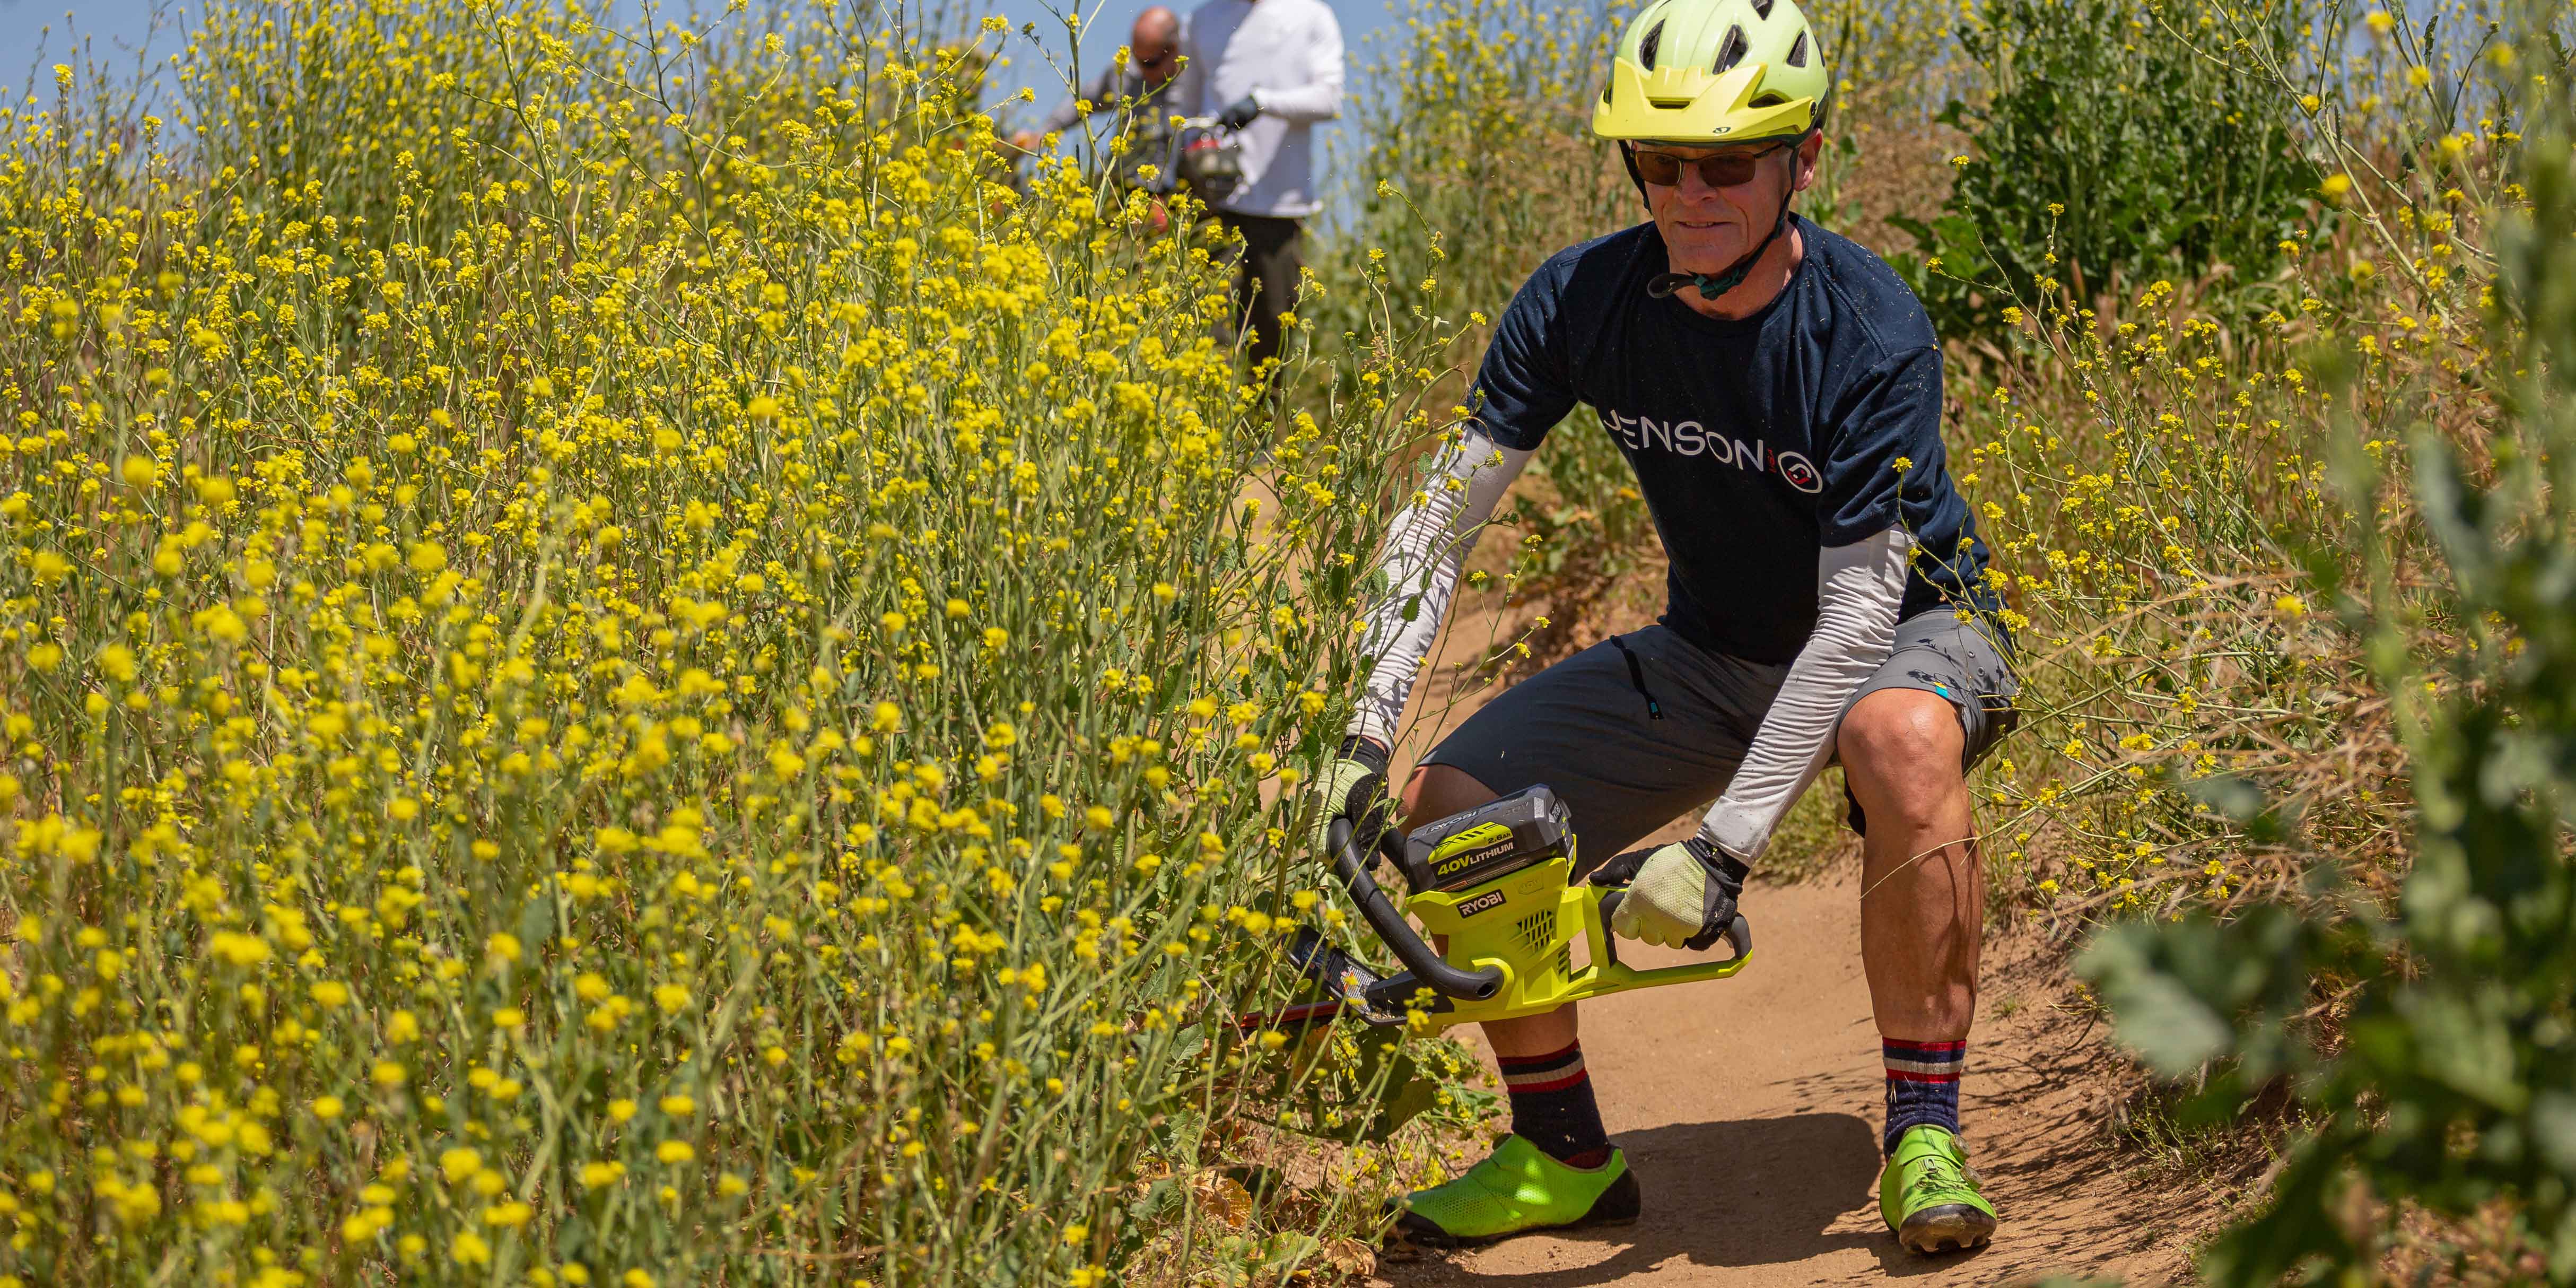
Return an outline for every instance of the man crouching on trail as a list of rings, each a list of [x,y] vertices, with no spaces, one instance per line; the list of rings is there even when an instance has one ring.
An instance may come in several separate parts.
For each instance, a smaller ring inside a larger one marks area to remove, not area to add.
[[[1831,759],[1845,767],[1850,825],[1864,836],[1862,951],[1887,1073],[1881,1212],[1903,1245],[1922,1253],[1985,1244],[1997,1226],[1959,1143],[1958,1082],[1975,1000],[1983,885],[1965,770],[2015,722],[2009,648],[1969,510],[1952,485],[1939,432],[1943,362],[1919,301],[1873,253],[1788,213],[1792,195],[1813,181],[1831,76],[1794,0],[1665,0],[1647,6],[1621,37],[1592,128],[1621,147],[1653,221],[1558,253],[1518,291],[1482,361],[1470,424],[1434,466],[1439,476],[1396,521],[1385,565],[1391,589],[1370,617],[1373,669],[1351,735],[1323,783],[1324,817],[1358,820],[1381,789],[1394,729],[1478,530],[1541,441],[1579,402],[1592,406],[1634,470],[1669,557],[1668,608],[1660,624],[1598,644],[1513,686],[1439,744],[1412,773],[1401,802],[1414,825],[1541,783],[1565,802],[1584,850],[1612,854],[1714,798],[1694,838],[1616,857],[1593,880],[1634,884],[1612,919],[1615,933],[1665,946],[1705,947],[1732,921],[1744,880],[1783,814]],[[1641,1190],[1603,1129],[1570,1007],[1484,1026],[1510,1092],[1513,1134],[1460,1178],[1408,1196],[1400,1225],[1418,1240],[1442,1244],[1636,1218]]]

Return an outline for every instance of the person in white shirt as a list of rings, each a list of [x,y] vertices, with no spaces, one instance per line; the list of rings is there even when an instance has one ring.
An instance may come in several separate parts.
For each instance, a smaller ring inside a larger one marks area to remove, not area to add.
[[[1246,243],[1236,276],[1237,304],[1252,330],[1248,355],[1256,369],[1279,353],[1279,315],[1295,307],[1300,273],[1300,221],[1321,208],[1312,134],[1314,124],[1338,117],[1344,81],[1343,40],[1332,10],[1321,0],[1206,0],[1184,21],[1180,43],[1184,59],[1172,110],[1187,116],[1211,117],[1237,133],[1243,179],[1218,207],[1219,220]]]

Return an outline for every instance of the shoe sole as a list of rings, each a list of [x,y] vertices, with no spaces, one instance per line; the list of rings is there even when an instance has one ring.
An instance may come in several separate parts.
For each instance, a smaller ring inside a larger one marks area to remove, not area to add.
[[[1599,1217],[1589,1216],[1564,1224],[1537,1226],[1498,1234],[1478,1236],[1454,1236],[1428,1221],[1408,1216],[1398,1219],[1396,1229],[1413,1246],[1436,1250],[1452,1250],[1485,1246],[1528,1235],[1593,1228],[1623,1227],[1635,1224],[1638,1218],[1634,1216]]]
[[[1988,1244],[1998,1226],[1994,1216],[1968,1204],[1945,1204],[1920,1211],[1909,1217],[1898,1234],[1899,1243],[1909,1250],[1924,1255],[1968,1251]]]

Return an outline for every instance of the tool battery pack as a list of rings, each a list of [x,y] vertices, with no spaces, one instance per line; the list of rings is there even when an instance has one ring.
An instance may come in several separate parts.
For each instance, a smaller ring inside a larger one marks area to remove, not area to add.
[[[1407,839],[1401,867],[1412,891],[1459,891],[1560,856],[1573,859],[1574,841],[1567,809],[1546,785],[1536,785],[1418,828]]]

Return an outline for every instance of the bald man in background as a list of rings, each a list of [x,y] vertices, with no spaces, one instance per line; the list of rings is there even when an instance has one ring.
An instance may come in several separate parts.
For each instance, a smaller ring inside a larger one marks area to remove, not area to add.
[[[1164,89],[1178,72],[1180,21],[1173,9],[1151,6],[1138,15],[1131,28],[1128,60],[1106,68],[1077,93],[1058,104],[1034,131],[1022,131],[1012,137],[1015,146],[1034,151],[1045,134],[1065,134],[1087,115],[1082,105],[1089,103],[1088,114],[1118,111],[1122,100],[1141,100]],[[1131,146],[1129,155],[1163,163],[1164,112],[1139,112],[1136,127],[1139,136]]]

